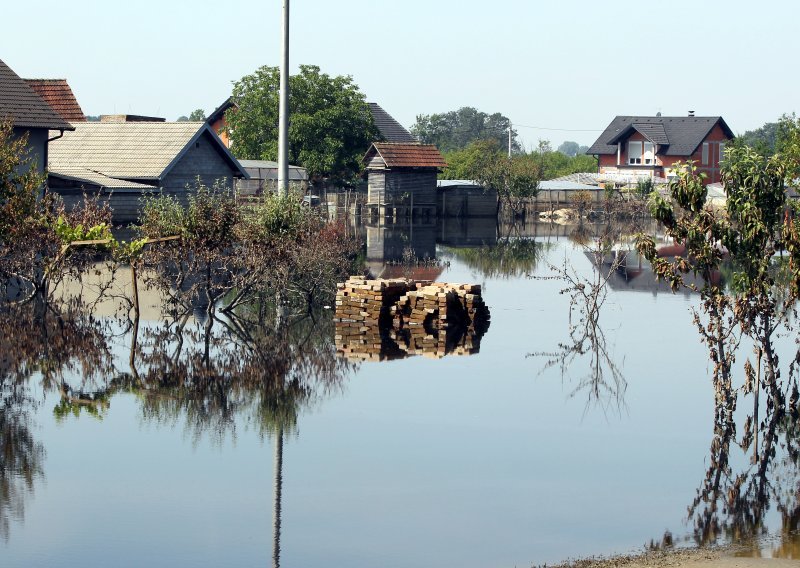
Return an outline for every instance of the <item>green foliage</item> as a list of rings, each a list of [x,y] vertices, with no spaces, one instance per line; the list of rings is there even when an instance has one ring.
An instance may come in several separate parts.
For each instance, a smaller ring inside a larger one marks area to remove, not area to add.
[[[207,118],[205,113],[203,109],[196,109],[189,114],[188,120],[194,122],[204,122]]]
[[[474,141],[464,148],[444,153],[444,158],[448,165],[441,175],[441,179],[472,179],[475,170],[480,170],[499,155],[507,155],[507,150],[495,140],[490,139]],[[581,172],[597,172],[597,161],[595,157],[581,154],[570,157],[559,151],[555,152],[546,145],[538,150],[529,154],[516,153],[514,159],[522,158],[540,163],[541,179],[546,180]]]
[[[416,121],[410,131],[423,143],[436,145],[440,151],[447,153],[465,149],[476,141],[492,141],[499,147],[508,149],[508,131],[510,120],[506,117],[499,113],[487,114],[472,107],[463,107],[457,110],[445,113],[417,116]],[[523,150],[516,139],[517,133],[512,129],[512,152],[517,153]]]
[[[55,225],[55,232],[65,245],[74,241],[83,241],[108,239],[112,238],[110,227],[105,222],[85,229],[81,223],[73,227],[64,216],[60,215],[57,219]]]
[[[560,151],[546,151],[542,153],[540,158],[543,165],[543,179],[548,180],[575,173],[586,172],[597,172],[598,166],[596,157],[587,155],[581,153],[571,157],[564,154]]]
[[[297,236],[303,227],[307,225],[308,219],[312,212],[309,208],[302,206],[301,195],[297,193],[291,193],[286,196],[268,195],[265,199],[249,208],[244,214],[244,225],[247,237],[253,240],[264,241],[281,238],[292,238]]]
[[[20,238],[28,231],[46,221],[48,203],[42,203],[39,199],[44,178],[37,170],[36,165],[30,157],[27,146],[28,138],[27,134],[14,138],[11,122],[0,122],[0,246]]]
[[[779,126],[778,122],[765,123],[762,127],[746,132],[742,135],[737,138],[742,143],[750,147],[762,155],[771,155],[775,152]]]
[[[445,248],[446,252],[457,258],[472,270],[477,272],[486,278],[515,278],[533,273],[540,262],[545,259],[551,245],[534,239],[520,238],[504,238],[494,245],[475,248]]]
[[[302,65],[299,74],[290,77],[289,111],[291,116],[289,130],[289,162],[306,167],[312,179],[328,178],[336,182],[352,182],[362,169],[361,160],[370,143],[377,139],[378,134],[364,96],[350,76],[331,76],[321,72],[318,66]],[[234,148],[239,158],[278,160],[279,68],[264,66],[234,84],[233,98],[237,105],[226,113]]]
[[[645,177],[637,180],[636,194],[641,198],[645,198],[649,196],[654,190],[654,185],[652,177]]]
[[[527,155],[511,157],[504,156],[501,152],[492,155],[488,155],[476,165],[469,179],[474,180],[483,186],[494,188],[497,192],[501,203],[505,204],[515,216],[523,210],[525,201],[536,196],[539,190],[539,183],[542,178],[542,164],[535,156]]]
[[[572,141],[565,141],[558,147],[557,151],[569,157],[575,157],[579,155],[585,154],[589,147],[580,145],[576,142]]]
[[[162,194],[156,197],[147,196],[142,199],[142,210],[139,221],[139,231],[148,238],[155,238],[182,235],[184,230],[185,220],[185,210],[175,196]]]
[[[119,242],[115,240],[112,247],[114,259],[118,262],[132,264],[138,262],[143,256],[145,246],[149,243],[149,239],[145,237],[141,239],[135,239],[129,242],[123,241]]]

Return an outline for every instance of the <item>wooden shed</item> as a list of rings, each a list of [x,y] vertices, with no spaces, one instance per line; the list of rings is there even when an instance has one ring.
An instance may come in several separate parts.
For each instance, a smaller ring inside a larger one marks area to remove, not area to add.
[[[160,193],[173,196],[185,205],[198,182],[210,187],[218,183],[232,190],[234,178],[248,178],[247,173],[206,123],[193,122],[87,122],[76,123],[74,132],[68,132],[50,144],[48,182],[52,190],[62,195],[68,206],[77,204],[83,191],[100,194],[103,201],[109,201],[115,222],[128,222],[137,220],[143,195]]]
[[[446,167],[446,163],[436,146],[411,143],[374,142],[364,157],[368,176],[368,190],[367,207],[377,211],[382,216],[390,215],[394,216],[435,215],[437,178],[440,169]]]
[[[492,188],[485,188],[476,182],[465,180],[438,180],[437,185],[437,213],[439,217],[496,217],[497,213],[498,199],[497,191]]]

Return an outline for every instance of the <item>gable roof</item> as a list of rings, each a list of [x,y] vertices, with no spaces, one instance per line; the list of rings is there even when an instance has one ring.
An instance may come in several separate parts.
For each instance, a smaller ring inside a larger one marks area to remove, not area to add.
[[[125,122],[117,123],[88,122],[77,125],[75,130],[49,144],[49,168],[56,171],[74,168],[85,168],[112,178],[155,181],[163,179],[194,143],[205,135],[234,172],[235,176],[247,177],[247,173],[206,123],[194,122]]]
[[[368,103],[373,120],[383,140],[387,142],[410,143],[416,143],[417,139],[412,135],[397,121],[376,103]]]
[[[660,154],[670,156],[688,156],[693,154],[712,129],[719,124],[727,136],[734,138],[733,133],[721,116],[704,117],[685,116],[679,117],[617,116],[589,149],[586,154],[617,154],[617,142],[622,142],[635,132],[639,132],[647,139],[661,146]]]
[[[207,117],[206,122],[210,124],[223,117],[225,112],[229,109],[234,107],[238,107],[231,97],[229,97]]]
[[[404,143],[374,142],[364,158],[365,163],[378,153],[388,168],[401,167],[424,168],[443,168],[448,166],[435,145],[425,145],[417,143]]]
[[[72,126],[60,116],[23,80],[0,59],[0,120],[8,118],[12,121],[13,126],[27,128],[43,128],[55,130],[73,130]]]
[[[24,79],[27,84],[61,117],[68,122],[85,122],[86,118],[72,90],[65,79]]]

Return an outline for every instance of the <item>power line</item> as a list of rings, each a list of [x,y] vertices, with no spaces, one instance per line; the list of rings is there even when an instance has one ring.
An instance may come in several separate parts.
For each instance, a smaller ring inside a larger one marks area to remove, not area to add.
[[[514,127],[519,127],[550,131],[578,132],[602,132],[604,129],[576,129],[556,128],[552,128],[536,126],[524,125],[516,123],[512,123]]]

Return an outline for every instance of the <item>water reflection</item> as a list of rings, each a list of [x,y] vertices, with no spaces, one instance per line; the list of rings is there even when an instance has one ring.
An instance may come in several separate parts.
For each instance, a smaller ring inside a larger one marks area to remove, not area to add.
[[[797,386],[793,384],[788,409],[769,398],[760,405],[755,392],[743,390],[743,401],[749,408],[745,410],[741,437],[737,439],[737,421],[735,417],[737,397],[719,398],[716,405],[714,427],[709,456],[709,467],[693,501],[689,507],[689,516],[694,525],[693,539],[699,545],[713,544],[721,540],[732,542],[756,542],[767,533],[766,516],[772,508],[780,515],[781,527],[778,543],[772,546],[772,555],[779,557],[797,558],[800,523],[800,445],[800,424],[798,420]]]
[[[585,254],[592,262],[593,270],[588,277],[583,275],[565,258],[560,266],[550,265],[551,275],[536,277],[540,279],[555,279],[564,285],[560,293],[569,297],[568,318],[568,339],[558,344],[555,352],[541,352],[530,354],[535,357],[544,357],[546,361],[542,373],[553,366],[559,368],[563,380],[571,376],[577,368],[585,369],[584,374],[577,379],[569,396],[575,397],[582,393],[586,398],[586,410],[595,405],[601,406],[606,411],[611,409],[622,412],[627,383],[609,348],[608,341],[600,322],[601,313],[608,296],[608,285],[624,264],[625,255],[612,250],[616,239],[609,234],[584,247]]]
[[[29,409],[34,402],[19,388],[0,383],[0,536],[7,542],[10,536],[12,522],[20,522],[24,521],[26,500],[34,494],[36,482],[44,478],[43,464],[45,455],[44,446],[33,437]]]

